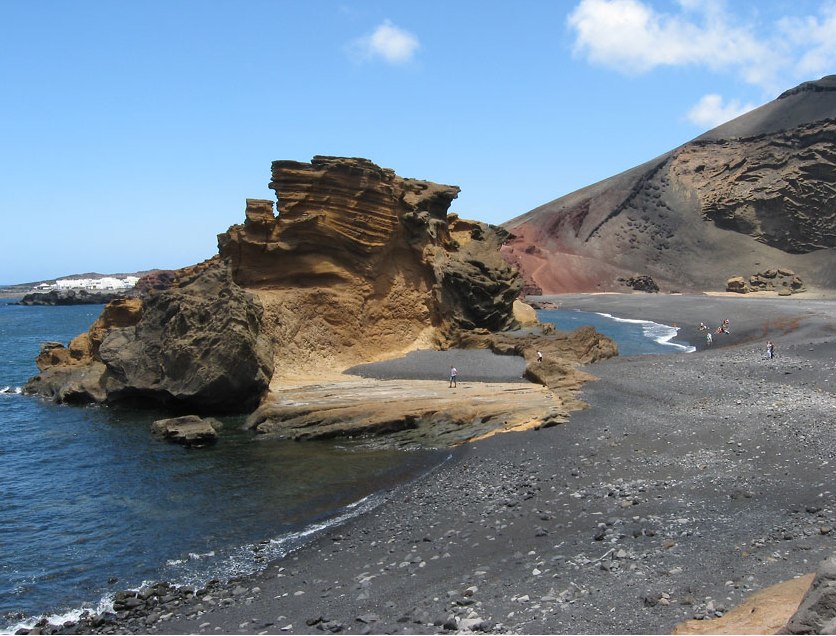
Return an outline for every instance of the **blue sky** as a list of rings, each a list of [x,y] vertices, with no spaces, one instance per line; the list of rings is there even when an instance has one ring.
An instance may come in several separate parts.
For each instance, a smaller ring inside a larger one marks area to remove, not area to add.
[[[216,235],[242,219],[246,198],[275,198],[267,186],[273,159],[308,161],[317,154],[365,157],[404,176],[461,186],[462,192],[451,208],[462,216],[499,224],[549,201],[649,160],[806,80],[836,73],[836,2],[789,1],[635,0],[495,1],[176,0],[132,2],[113,0],[3,0],[0,4],[0,214],[0,284],[26,282],[91,271],[110,273],[186,266],[216,253]]]

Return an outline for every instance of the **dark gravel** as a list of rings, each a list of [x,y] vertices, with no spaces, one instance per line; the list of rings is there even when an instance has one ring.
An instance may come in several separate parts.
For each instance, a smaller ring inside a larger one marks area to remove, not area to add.
[[[360,365],[347,369],[346,373],[370,378],[385,379],[448,380],[451,365],[457,368],[459,382],[528,382],[522,378],[526,363],[520,356],[508,356],[498,355],[488,350],[473,350],[453,349],[442,351],[426,350],[414,351],[401,358],[392,360]]]

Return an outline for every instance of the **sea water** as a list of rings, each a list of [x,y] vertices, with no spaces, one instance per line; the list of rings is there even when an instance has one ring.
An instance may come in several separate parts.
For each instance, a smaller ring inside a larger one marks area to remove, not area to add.
[[[606,313],[584,311],[572,309],[544,309],[536,311],[538,318],[541,322],[554,324],[556,329],[563,331],[572,331],[584,325],[592,326],[599,332],[611,338],[617,343],[620,356],[664,354],[679,352],[692,352],[696,350],[694,346],[676,341],[678,330],[675,326],[662,324],[646,320],[619,318]]]
[[[225,425],[215,446],[192,450],[151,437],[150,423],[167,415],[156,411],[100,407],[61,406],[19,392],[27,379],[38,372],[33,362],[43,341],[66,342],[86,330],[101,312],[102,306],[33,307],[9,305],[3,300],[0,304],[0,520],[0,632],[42,615],[70,619],[84,608],[105,608],[111,594],[161,580],[192,585],[254,572],[309,540],[317,531],[376,506],[386,489],[427,472],[450,456],[447,451],[403,451],[371,449],[349,442],[297,442],[263,439],[241,428],[242,417],[219,417]]]

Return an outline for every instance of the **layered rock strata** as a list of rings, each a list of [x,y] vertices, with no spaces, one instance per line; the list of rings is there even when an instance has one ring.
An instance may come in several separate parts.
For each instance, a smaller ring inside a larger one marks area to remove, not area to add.
[[[418,347],[447,347],[458,331],[482,328],[494,331],[516,327],[512,305],[520,290],[518,275],[498,254],[506,232],[482,223],[463,220],[447,212],[460,188],[400,177],[362,158],[315,157],[311,163],[274,161],[270,186],[277,192],[279,213],[275,216],[271,200],[247,200],[246,220],[219,236],[220,255],[228,261],[235,282],[257,294],[265,310],[265,324],[273,340],[276,357],[274,377],[283,378],[340,369],[359,363],[387,358]]]
[[[310,163],[275,161],[270,187],[277,191],[279,214],[274,214],[272,201],[248,200],[245,222],[218,236],[219,256],[197,265],[148,280],[143,297],[110,303],[90,330],[65,346],[53,342],[45,345],[38,359],[40,374],[30,380],[25,390],[63,402],[148,403],[191,412],[251,411],[262,401],[272,380],[274,388],[307,377],[318,377],[358,363],[387,358],[418,347],[447,347],[460,340],[460,334],[476,329],[499,331],[518,326],[512,306],[520,291],[519,275],[498,254],[506,232],[482,223],[463,220],[447,211],[459,188],[403,178],[364,159],[317,157]]]
[[[480,330],[459,333],[456,346],[469,349],[489,349],[498,354],[523,357],[526,363],[523,376],[531,382],[463,382],[460,391],[452,391],[443,380],[384,380],[344,376],[319,379],[315,381],[285,382],[275,387],[262,405],[248,418],[247,427],[263,435],[297,440],[386,435],[386,443],[402,446],[441,447],[477,440],[498,433],[550,427],[567,421],[569,412],[586,406],[576,396],[583,384],[595,379],[578,366],[617,355],[617,345],[588,326],[572,332],[555,332],[548,326],[543,329],[506,333],[492,333]],[[537,351],[544,355],[538,362]]]

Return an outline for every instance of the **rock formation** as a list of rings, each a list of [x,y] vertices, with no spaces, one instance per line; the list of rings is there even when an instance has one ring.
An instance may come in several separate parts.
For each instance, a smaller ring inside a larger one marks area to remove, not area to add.
[[[13,304],[35,306],[83,305],[92,304],[106,304],[118,299],[126,297],[127,293],[113,292],[99,292],[83,290],[52,290],[48,292],[35,292],[27,294],[18,302]]]
[[[593,291],[624,291],[622,279],[647,275],[669,291],[722,291],[731,275],[762,270],[764,266],[794,270],[813,287],[833,289],[836,278],[836,88],[836,75],[789,90],[772,102],[719,127],[654,160],[546,204],[504,224],[514,235],[502,249],[507,259],[520,267],[528,286],[550,293]]]
[[[26,391],[43,395],[61,402],[82,403],[93,402],[154,404],[175,409],[186,408],[203,412],[244,411],[254,409],[269,383],[273,368],[272,343],[262,331],[262,310],[257,298],[242,289],[232,281],[227,267],[219,259],[183,272],[177,285],[166,291],[150,294],[142,299],[126,299],[109,304],[88,332],[77,337],[66,347],[52,343],[45,345],[37,361],[41,373],[27,382]]]
[[[805,291],[804,283],[793,271],[780,269],[768,269],[748,277],[740,276],[732,276],[727,282],[726,291],[741,293],[747,293],[755,291],[776,291],[781,295],[789,295]]]
[[[276,357],[275,377],[297,376],[302,372],[340,369],[362,362],[381,359],[421,346],[447,346],[457,331],[478,328],[501,330],[516,326],[512,307],[521,287],[517,274],[500,256],[499,247],[508,234],[498,228],[448,215],[447,209],[460,190],[456,187],[403,178],[364,159],[315,157],[311,163],[274,161],[270,186],[277,192],[279,214],[274,216],[272,201],[247,200],[246,221],[219,236],[220,255],[228,262],[235,282],[257,294],[265,310],[266,329],[272,336]]]
[[[796,612],[790,619],[784,629],[777,633],[792,634],[831,634],[836,633],[836,553],[820,563],[814,579]]]
[[[512,332],[460,331],[455,344],[460,348],[489,349],[498,354],[523,357],[526,361],[524,377],[532,382],[468,382],[463,396],[449,391],[445,382],[437,380],[383,380],[349,376],[339,382],[287,382],[275,387],[263,404],[248,418],[247,427],[266,435],[297,440],[387,434],[387,444],[430,447],[449,446],[486,437],[496,433],[550,427],[567,421],[569,412],[585,406],[575,395],[583,384],[594,378],[577,366],[618,355],[615,343],[590,327],[583,327],[573,332],[554,332],[550,324],[539,328]],[[535,358],[537,350],[545,354],[541,363]]]
[[[54,343],[45,345],[38,359],[39,373],[25,389],[64,402],[123,402],[150,403],[193,412],[250,411],[258,405],[271,382],[341,370],[353,364],[390,357],[419,346],[447,347],[460,339],[460,333],[476,329],[498,331],[518,326],[512,307],[521,287],[517,274],[498,253],[506,232],[485,224],[462,220],[447,211],[459,188],[403,178],[364,159],[317,157],[310,163],[274,161],[270,187],[278,192],[280,214],[274,215],[271,201],[248,200],[245,222],[219,235],[219,256],[189,268],[148,279],[144,297],[110,303],[88,333],[75,338],[67,347]]]

